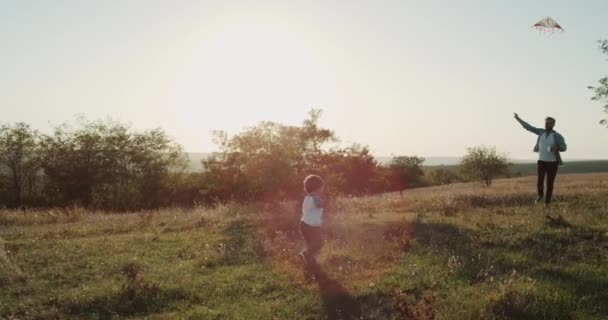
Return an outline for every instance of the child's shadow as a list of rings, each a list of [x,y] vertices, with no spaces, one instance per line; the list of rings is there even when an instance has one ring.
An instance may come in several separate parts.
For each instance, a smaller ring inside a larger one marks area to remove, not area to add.
[[[331,320],[348,319],[360,319],[361,315],[361,309],[359,304],[340,283],[328,277],[328,275],[322,270],[318,264],[312,263],[310,267],[314,274],[318,285],[323,305],[327,315],[327,319]]]

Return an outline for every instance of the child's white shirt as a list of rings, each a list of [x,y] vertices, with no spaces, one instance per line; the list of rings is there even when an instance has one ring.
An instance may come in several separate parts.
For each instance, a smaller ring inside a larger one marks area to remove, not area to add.
[[[301,221],[305,223],[310,226],[320,227],[322,223],[323,209],[323,202],[320,196],[316,194],[308,194],[304,199],[302,205],[302,217]]]

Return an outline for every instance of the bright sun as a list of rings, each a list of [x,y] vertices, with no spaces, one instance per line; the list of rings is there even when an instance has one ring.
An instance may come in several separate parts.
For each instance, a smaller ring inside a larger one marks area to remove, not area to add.
[[[268,25],[253,24],[226,25],[203,38],[191,62],[187,64],[178,85],[175,103],[181,106],[187,106],[185,118],[191,121],[208,115],[212,109],[215,127],[230,131],[238,130],[245,125],[251,125],[263,119],[286,122],[296,122],[302,119],[303,112],[294,112],[294,108],[311,108],[321,100],[324,90],[321,81],[323,67],[303,39],[293,32]]]

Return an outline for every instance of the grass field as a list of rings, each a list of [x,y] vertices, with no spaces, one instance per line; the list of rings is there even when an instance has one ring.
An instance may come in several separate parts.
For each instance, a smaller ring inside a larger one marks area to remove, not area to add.
[[[298,203],[272,203],[254,206],[227,205],[214,208],[175,209],[123,214],[79,210],[0,211],[0,319],[13,319],[360,319],[608,319],[608,174],[558,175],[552,219],[547,219],[541,209],[533,206],[535,184],[532,177],[498,181],[490,190],[474,184],[459,184],[412,190],[402,196],[392,194],[365,198],[339,199],[327,213],[324,247],[319,260],[320,274],[315,282],[305,283],[297,253],[303,245],[297,230],[299,216]]]

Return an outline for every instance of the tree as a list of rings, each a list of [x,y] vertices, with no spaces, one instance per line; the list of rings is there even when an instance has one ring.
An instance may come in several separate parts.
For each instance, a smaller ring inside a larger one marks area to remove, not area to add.
[[[4,173],[9,176],[5,180],[9,181],[8,188],[12,196],[11,202],[13,206],[20,206],[22,203],[22,198],[24,191],[24,185],[28,184],[28,189],[32,194],[38,170],[37,151],[37,132],[32,130],[28,124],[24,123],[17,123],[12,125],[4,125],[0,126],[0,174]]]
[[[47,192],[52,203],[60,204],[77,203],[84,206],[89,206],[102,200],[94,198],[96,188],[102,189],[107,196],[112,192],[103,185],[119,180],[124,173],[120,171],[120,165],[126,153],[129,138],[126,132],[128,129],[119,124],[99,121],[95,122],[89,122],[81,118],[78,122],[78,127],[74,128],[67,125],[62,125],[55,128],[53,134],[44,136],[41,145],[44,171],[49,181]]]
[[[131,169],[127,176],[140,196],[139,207],[148,208],[153,208],[170,204],[175,197],[182,174],[184,174],[187,166],[187,159],[181,147],[172,141],[162,129],[157,128],[152,130],[141,133],[132,133],[131,135],[128,155],[130,156],[126,165],[124,168]]]
[[[304,170],[305,163],[299,127],[286,126],[272,122],[261,122],[257,125],[247,128],[242,132],[232,137],[223,132],[215,132],[215,142],[220,146],[220,151],[213,154],[202,162],[204,169],[204,178],[210,186],[204,190],[207,198],[215,198],[220,201],[233,200],[239,201],[266,200],[270,198],[285,197],[293,190],[301,190],[295,186],[300,184],[298,176],[298,170]]]
[[[486,188],[490,186],[494,178],[495,178],[506,173],[510,165],[507,161],[506,156],[497,153],[495,148],[480,146],[480,147],[467,148],[467,153],[462,160],[460,164],[461,171],[464,175],[476,180],[478,180],[485,184]]]
[[[325,147],[327,143],[337,141],[332,131],[317,126],[321,111],[312,109],[301,126],[287,126],[272,122],[261,122],[254,127],[250,127],[231,137],[220,131],[214,133],[214,141],[221,150],[202,161],[204,172],[202,176],[206,186],[201,190],[203,198],[213,201],[261,201],[299,197],[303,192],[302,181],[307,174],[320,174],[327,182],[329,191],[333,193],[364,194],[374,190],[378,182],[373,180],[377,165],[368,148],[358,145],[328,150]]]
[[[213,201],[226,201],[230,200],[243,201],[258,201],[278,198],[293,197],[300,194],[302,189],[301,182],[305,175],[312,172],[319,173],[324,153],[323,148],[326,143],[337,140],[331,130],[318,127],[318,121],[322,113],[321,110],[311,109],[308,118],[304,120],[301,126],[288,126],[268,121],[260,122],[256,126],[250,127],[231,137],[223,131],[214,131],[214,141],[218,146],[220,150],[201,162],[205,171],[202,178],[206,183],[202,192],[204,198]]]
[[[599,80],[599,86],[595,87],[591,86],[587,87],[594,92],[594,96],[591,99],[595,101],[600,101],[603,105],[604,112],[608,114],[608,75]],[[608,40],[600,40],[600,49],[604,54],[608,55]],[[608,126],[608,119],[601,119],[599,124]]]
[[[128,126],[114,121],[90,121],[80,118],[76,127],[64,125],[55,128],[53,135],[46,135],[41,142],[41,153],[44,172],[48,179],[47,192],[50,203],[63,205],[72,203],[103,208],[124,209],[150,208],[168,204],[175,195],[177,179],[180,173],[185,170],[186,159],[180,146],[174,143],[160,128],[144,132],[132,132]]]
[[[335,142],[337,139],[333,131],[318,127],[318,121],[322,114],[322,110],[318,109],[311,109],[308,114],[308,118],[304,120],[300,129],[300,138],[303,155],[308,167],[314,170],[317,166],[322,153],[322,145],[328,142]]]
[[[389,168],[392,170],[393,185],[396,190],[402,191],[408,187],[417,187],[421,185],[422,179],[420,179],[424,176],[424,172],[422,169],[422,165],[425,160],[424,158],[415,156],[399,156],[393,158],[389,164]]]
[[[432,171],[431,170],[430,176],[431,182],[435,185],[439,185],[450,184],[456,182],[460,180],[460,178],[457,173],[453,170],[448,169],[444,168],[439,168]]]
[[[337,193],[353,195],[370,194],[375,188],[376,181],[374,179],[377,172],[378,165],[368,147],[356,144],[347,147],[331,150],[323,154],[320,160],[318,169],[312,172],[321,174],[328,183],[329,192],[336,194]]]

